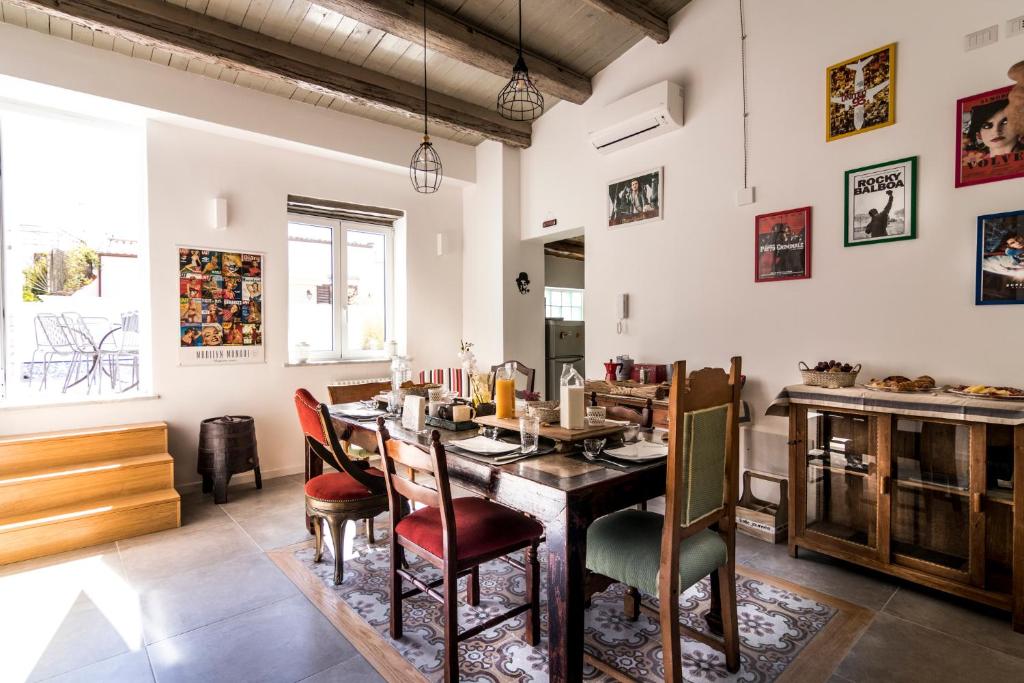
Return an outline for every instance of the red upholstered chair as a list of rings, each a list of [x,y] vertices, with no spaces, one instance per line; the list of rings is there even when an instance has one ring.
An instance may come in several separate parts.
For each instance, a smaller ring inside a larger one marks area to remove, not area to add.
[[[297,389],[294,398],[307,449],[336,470],[311,477],[305,484],[305,500],[306,514],[314,521],[315,545],[315,562],[322,560],[323,524],[327,524],[330,531],[335,561],[334,584],[340,584],[343,579],[344,532],[347,522],[366,519],[369,543],[374,542],[372,518],[387,510],[386,486],[382,472],[362,461],[355,461],[349,458],[343,444],[349,441],[354,427],[347,426],[339,438],[326,405],[319,403],[306,389]]]
[[[395,640],[402,637],[402,599],[424,592],[444,605],[445,623],[445,645],[444,664],[445,682],[459,679],[458,643],[522,613],[527,612],[525,641],[537,646],[540,636],[538,545],[544,528],[533,519],[503,506],[480,498],[452,498],[444,450],[437,430],[432,433],[428,453],[413,445],[390,439],[383,418],[378,418],[378,441],[384,469],[391,514],[391,569],[390,634]],[[527,602],[488,619],[484,622],[459,633],[457,618],[458,608],[457,581],[460,576],[470,575],[467,603],[479,604],[478,568],[480,564],[525,549],[525,566],[509,558],[508,562],[526,570]],[[441,579],[428,584],[404,568],[404,550],[408,550],[443,572]],[[430,488],[398,474],[397,466],[433,477],[436,488]],[[427,506],[410,513],[406,500]],[[404,592],[403,581],[415,587]],[[435,589],[443,585],[441,594]]]

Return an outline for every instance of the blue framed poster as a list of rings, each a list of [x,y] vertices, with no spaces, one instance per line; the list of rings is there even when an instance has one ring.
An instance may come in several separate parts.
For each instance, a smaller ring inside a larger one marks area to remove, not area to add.
[[[1024,304],[1024,210],[978,216],[978,238],[976,272],[976,305]]]

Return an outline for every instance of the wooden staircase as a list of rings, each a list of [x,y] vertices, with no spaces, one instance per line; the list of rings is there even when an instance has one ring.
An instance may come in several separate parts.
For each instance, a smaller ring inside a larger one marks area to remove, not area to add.
[[[167,451],[167,427],[165,423],[137,424],[14,436],[0,437],[0,565],[144,534],[180,526],[180,498],[173,486],[173,460]]]

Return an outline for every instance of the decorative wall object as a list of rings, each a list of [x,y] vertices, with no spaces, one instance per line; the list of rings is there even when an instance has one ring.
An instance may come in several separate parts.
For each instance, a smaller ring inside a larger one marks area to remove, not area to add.
[[[1011,125],[1009,115],[1010,109],[1009,96],[1012,87],[1005,87],[957,100],[957,146],[955,187],[979,184],[1024,176],[1024,130],[1017,130]]]
[[[1024,133],[1024,60],[1016,64],[1008,71],[1008,75],[1012,80],[1016,81],[1016,85],[1011,89],[1009,96],[1010,107],[1009,108],[1009,118],[1011,127],[1020,135]]]
[[[1024,304],[1024,210],[1003,213],[978,216],[978,238],[976,272],[976,305],[1005,304]]]
[[[894,43],[828,67],[826,71],[826,140],[831,141],[895,124],[896,100],[896,44]]]
[[[264,256],[256,253],[229,252],[180,246],[178,254],[180,320],[179,325],[179,364],[184,365],[201,365],[219,363],[245,363],[264,362],[262,301]]]
[[[528,274],[525,272],[520,272],[516,278],[516,282],[519,292],[524,295],[529,293],[530,289],[529,288],[530,280]]]
[[[811,278],[811,207],[793,209],[755,216],[755,282],[767,282]]]
[[[663,218],[663,168],[657,168],[636,175],[618,179],[609,183],[607,190],[608,227],[615,227],[627,224],[636,224],[659,220]]]
[[[917,156],[873,165],[847,171],[845,175],[845,247],[916,238],[916,178]]]

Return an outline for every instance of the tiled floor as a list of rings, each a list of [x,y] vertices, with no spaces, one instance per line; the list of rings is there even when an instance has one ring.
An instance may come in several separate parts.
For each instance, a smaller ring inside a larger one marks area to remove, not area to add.
[[[266,556],[265,551],[307,539],[302,523],[303,503],[301,476],[267,480],[261,492],[248,486],[232,488],[228,505],[217,506],[197,493],[183,497],[182,528],[41,560],[0,567],[0,605],[15,605],[0,618],[0,680],[118,681],[189,681],[358,682],[383,680]],[[797,561],[789,557],[784,546],[771,546],[740,534],[737,546],[740,563],[861,605],[876,611],[871,625],[833,675],[834,682],[887,681],[1024,681],[1024,635],[1012,633],[1006,616],[805,551]],[[29,619],[10,620],[11,613],[32,615]]]

